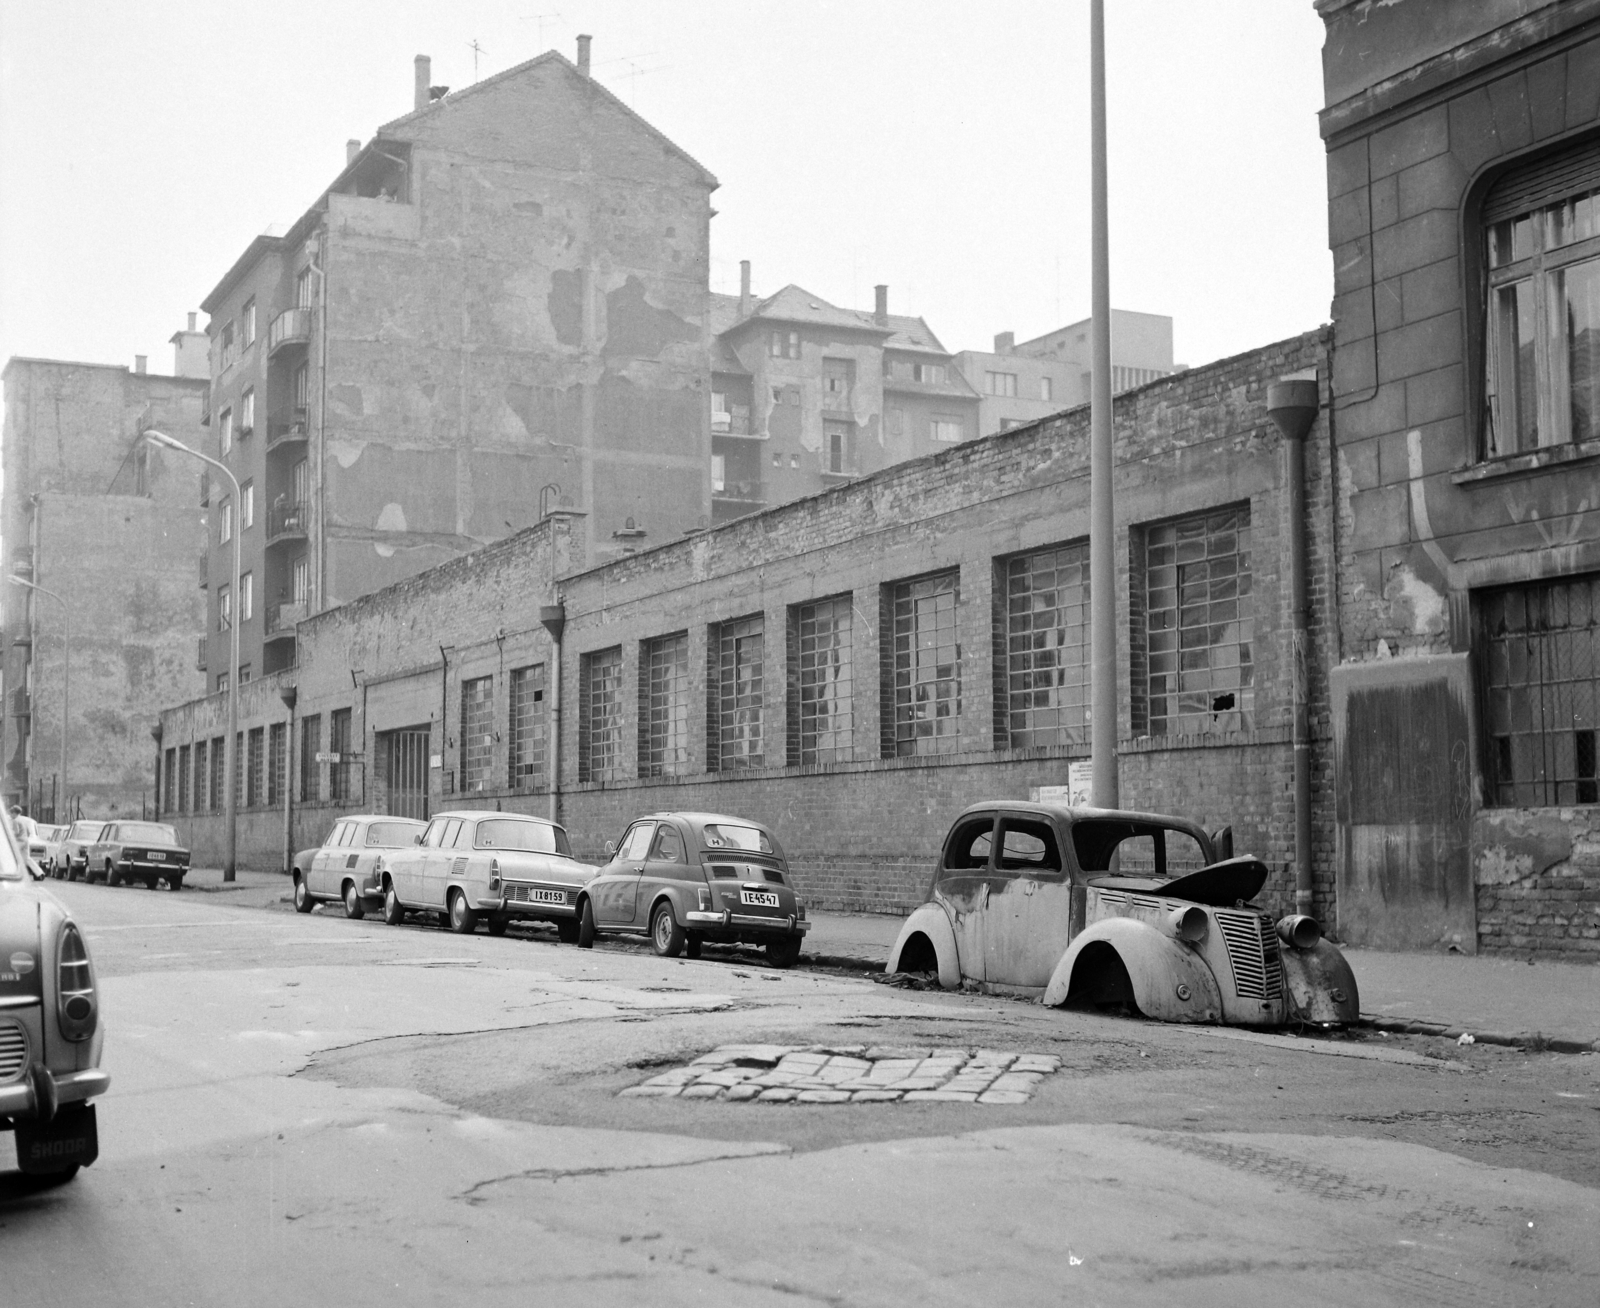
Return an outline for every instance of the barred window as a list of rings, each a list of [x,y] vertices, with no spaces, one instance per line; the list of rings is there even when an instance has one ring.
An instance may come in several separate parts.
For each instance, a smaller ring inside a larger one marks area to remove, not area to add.
[[[997,695],[997,745],[1014,748],[1083,744],[1089,741],[1090,671],[1090,577],[1088,544],[1082,543],[1015,556],[1003,562],[1003,585],[997,588],[997,607],[1003,606],[1000,625],[1004,644],[997,666],[1004,681]]]
[[[1534,807],[1600,803],[1600,770],[1597,766],[1597,730],[1600,726],[1600,573],[1589,576],[1488,592],[1475,596],[1486,708],[1490,800],[1494,805]]]
[[[955,570],[886,586],[882,633],[890,649],[883,663],[890,680],[887,690],[881,747],[885,757],[955,752],[958,748],[961,705],[961,654],[957,623],[959,572]]]
[[[287,726],[283,723],[270,724],[268,731],[267,758],[266,802],[270,807],[283,803],[286,761]]]
[[[461,695],[459,765],[461,793],[481,792],[488,788],[492,763],[493,677],[487,676],[461,681]]]
[[[209,807],[213,810],[223,810],[225,806],[225,767],[226,763],[225,738],[220,736],[212,739],[210,751],[210,800]]]
[[[809,765],[845,761],[853,758],[852,645],[852,596],[844,595],[791,609],[790,677],[792,686],[789,731],[789,765]]]
[[[353,787],[352,783],[354,764],[350,757],[352,746],[352,710],[347,708],[332,711],[329,718],[329,754],[337,756],[339,762],[329,765],[329,799],[338,802],[345,802],[353,798]]]
[[[1249,507],[1239,506],[1148,528],[1146,535],[1146,628],[1148,733],[1153,736],[1201,734],[1249,729],[1253,724],[1253,602],[1251,592]]]
[[[321,799],[320,768],[317,756],[322,749],[322,721],[320,714],[308,716],[302,719],[302,740],[300,764],[300,801],[305,802],[314,802]]]
[[[209,746],[207,741],[198,741],[194,746],[193,801],[192,807],[194,812],[204,812],[210,810],[209,781]]]
[[[622,751],[623,700],[622,695],[622,653],[619,646],[583,655],[580,661],[579,781],[604,781],[623,780]]]
[[[164,756],[162,805],[161,812],[168,813],[182,811],[174,793],[174,786],[176,778],[176,747],[166,749]]]
[[[246,805],[251,808],[263,804],[265,788],[264,782],[265,728],[250,728],[247,745],[247,774]]]
[[[690,707],[688,634],[682,632],[641,642],[640,653],[639,704],[639,776],[645,778],[681,774],[689,770],[688,730]]]
[[[509,785],[515,789],[531,790],[545,788],[547,725],[545,695],[546,665],[540,664],[512,670],[510,675],[509,742]]]
[[[190,793],[191,787],[191,756],[190,745],[179,746],[178,755],[178,771],[177,790],[174,797],[175,802],[174,811],[181,812],[190,811],[192,802]],[[199,807],[196,803],[193,807]]]
[[[747,618],[719,623],[712,627],[708,644],[710,718],[708,734],[708,768],[725,770],[763,767],[763,686],[764,618],[759,614]]]

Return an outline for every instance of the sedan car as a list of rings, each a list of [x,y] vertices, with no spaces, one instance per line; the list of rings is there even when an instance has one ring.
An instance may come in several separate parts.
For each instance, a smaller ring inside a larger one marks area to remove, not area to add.
[[[59,847],[58,868],[68,880],[87,879],[92,847],[107,824],[104,819],[80,819],[71,824]]]
[[[580,945],[587,947],[601,933],[646,934],[658,955],[699,957],[701,942],[761,944],[771,965],[788,968],[796,962],[808,928],[805,906],[795,893],[782,849],[768,828],[746,819],[716,814],[675,812],[650,815],[630,823],[619,842],[606,846],[610,857],[580,901]]]
[[[64,875],[55,871],[59,860],[62,841],[70,828],[66,825],[42,824],[38,826],[36,840],[30,841],[29,856],[50,876]]]
[[[98,1157],[96,1110],[89,1100],[109,1089],[110,1076],[99,1068],[103,1040],[95,973],[85,941],[64,905],[34,880],[11,833],[0,834],[0,1130],[14,1133],[17,1161],[23,1172],[65,1182]]]
[[[553,921],[563,942],[578,940],[580,892],[597,870],[572,858],[566,831],[559,825],[537,817],[499,812],[468,810],[435,815],[415,847],[384,854],[377,873],[384,895],[384,920],[399,925],[408,910],[442,913],[453,931],[470,935],[484,918],[491,935],[501,935],[515,919]]]
[[[189,866],[190,851],[179,842],[174,828],[165,824],[142,821],[107,822],[88,849],[87,880],[100,876],[109,887],[131,882],[142,882],[147,889],[154,890],[158,880],[164,880],[171,891],[179,891]]]
[[[295,857],[292,870],[295,908],[302,913],[310,912],[318,901],[341,900],[348,918],[361,919],[367,908],[381,905],[384,894],[377,873],[379,861],[384,852],[410,848],[427,825],[414,819],[381,815],[353,815],[337,820],[322,846],[301,850]]]
[[[1291,1022],[1337,1025],[1356,1021],[1360,1010],[1355,978],[1341,952],[1325,939],[1315,919],[1299,914],[1275,920],[1251,902],[1265,884],[1269,869],[1256,857],[1231,857],[1231,831],[1212,836],[1184,817],[993,800],[969,807],[947,833],[927,902],[908,918],[889,957],[888,972],[934,973],[947,989],[971,981],[1037,993],[1052,1007],[1074,1002],[1128,1008],[1158,1020],[1272,1027]]]

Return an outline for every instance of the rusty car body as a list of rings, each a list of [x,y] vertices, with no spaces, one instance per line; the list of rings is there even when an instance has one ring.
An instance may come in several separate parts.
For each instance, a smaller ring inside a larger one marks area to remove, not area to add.
[[[1077,1002],[1132,1008],[1155,1020],[1272,1027],[1294,1022],[1336,1025],[1354,1022],[1360,1009],[1356,982],[1345,958],[1309,916],[1291,915],[1276,921],[1251,902],[1267,881],[1268,869],[1258,858],[1231,856],[1231,835],[1212,836],[1193,821],[1170,815],[989,800],[959,814],[944,841],[928,901],[908,918],[890,954],[887,972],[936,973],[941,986],[952,989],[966,982],[1036,993],[1052,1007]]]

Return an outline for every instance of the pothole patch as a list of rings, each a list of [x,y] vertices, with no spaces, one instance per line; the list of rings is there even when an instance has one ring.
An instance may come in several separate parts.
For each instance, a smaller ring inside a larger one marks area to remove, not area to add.
[[[620,1092],[620,1097],[669,1098],[739,1102],[817,1104],[915,1102],[960,1102],[993,1105],[1026,1104],[1044,1078],[1060,1070],[1060,1058],[1049,1054],[952,1047],[726,1045]]]

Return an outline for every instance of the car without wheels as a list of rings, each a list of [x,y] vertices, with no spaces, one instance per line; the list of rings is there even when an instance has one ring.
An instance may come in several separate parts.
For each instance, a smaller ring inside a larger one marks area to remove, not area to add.
[[[703,942],[762,945],[771,965],[788,968],[796,962],[810,922],[792,884],[787,861],[774,834],[760,823],[721,814],[673,812],[655,814],[633,821],[616,844],[608,844],[610,859],[587,889],[580,905],[580,944],[587,946],[600,934],[646,934],[658,955],[699,957]]]
[[[1231,830],[1210,835],[1196,823],[1177,816],[990,800],[960,813],[945,838],[927,902],[907,919],[891,952],[886,971],[934,974],[945,989],[972,982],[1035,994],[1052,1007],[1074,1002],[1139,1013],[1155,1020],[1273,1027],[1293,1022],[1334,1026],[1354,1022],[1360,1013],[1356,981],[1347,962],[1312,917],[1291,914],[1276,921],[1252,902],[1266,883],[1269,869],[1256,857],[1233,857]]]
[[[165,881],[170,891],[179,891],[189,867],[190,851],[179,842],[174,828],[165,824],[143,821],[124,821],[105,824],[98,837],[89,848],[88,880],[99,874],[109,887],[139,881],[152,891],[159,881]]]
[[[107,824],[104,819],[80,819],[72,823],[61,844],[59,858],[60,867],[68,880],[88,879],[92,847]]]
[[[597,870],[572,858],[566,831],[560,825],[538,817],[493,811],[469,810],[437,814],[432,818],[416,846],[384,855],[379,873],[386,922],[398,925],[408,911],[435,912],[457,933],[471,934],[483,919],[491,935],[502,935],[514,919],[553,922],[562,942],[578,940],[580,892]]]
[[[298,912],[309,913],[318,901],[342,901],[348,918],[361,919],[369,908],[376,910],[383,902],[383,889],[377,873],[383,854],[412,847],[427,825],[415,819],[383,815],[350,815],[337,820],[323,844],[297,852],[292,867],[294,904]]]

